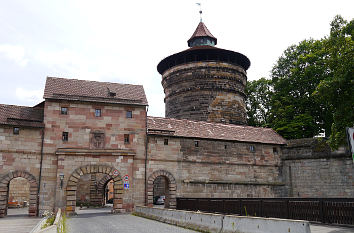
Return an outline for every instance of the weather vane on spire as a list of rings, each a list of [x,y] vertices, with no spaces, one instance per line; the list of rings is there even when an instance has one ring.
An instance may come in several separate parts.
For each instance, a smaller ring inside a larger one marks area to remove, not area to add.
[[[202,14],[201,3],[196,3],[200,8],[199,12],[200,16],[200,22],[202,22]]]

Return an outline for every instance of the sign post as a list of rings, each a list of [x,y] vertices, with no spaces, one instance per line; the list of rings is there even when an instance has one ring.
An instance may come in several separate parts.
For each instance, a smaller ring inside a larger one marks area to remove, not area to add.
[[[350,150],[350,152],[352,156],[352,157],[354,163],[354,128],[351,128],[347,127],[346,129],[348,142]]]

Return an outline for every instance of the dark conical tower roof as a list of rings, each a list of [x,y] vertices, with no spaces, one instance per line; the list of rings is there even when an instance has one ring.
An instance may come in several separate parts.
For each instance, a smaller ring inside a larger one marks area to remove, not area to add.
[[[200,22],[197,27],[195,31],[191,37],[188,41],[188,46],[191,47],[197,46],[208,45],[215,46],[217,43],[217,38],[213,36],[203,22]]]

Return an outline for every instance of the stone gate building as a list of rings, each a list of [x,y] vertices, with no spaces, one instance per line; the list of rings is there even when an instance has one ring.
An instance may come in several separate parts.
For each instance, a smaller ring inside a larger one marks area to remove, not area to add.
[[[343,153],[333,161],[331,155],[310,158],[296,155],[302,147],[286,146],[287,142],[271,129],[246,126],[245,89],[247,80],[246,71],[250,65],[248,58],[239,53],[214,47],[218,41],[201,21],[188,43],[191,48],[163,59],[158,66],[165,94],[166,118],[146,116],[148,103],[142,86],[134,85],[47,77],[44,93],[44,101],[32,107],[0,105],[0,217],[6,216],[9,199],[9,184],[14,178],[21,177],[28,180],[29,215],[35,215],[58,208],[63,208],[69,213],[74,212],[77,204],[88,196],[91,203],[101,205],[108,194],[104,189],[110,181],[113,200],[113,212],[133,211],[135,205],[153,205],[154,185],[163,184],[166,196],[165,207],[176,208],[176,197],[263,197],[300,196],[301,182],[297,182],[302,173],[302,164],[306,164],[306,172],[312,168],[316,171],[312,164],[335,167],[334,170],[345,168],[345,172],[335,176],[342,176],[341,183],[328,186],[329,191],[313,192],[308,187],[304,195],[335,196],[349,197],[354,195],[353,180],[353,169],[350,157]],[[323,186],[320,180],[312,186]],[[346,185],[345,192],[337,190]],[[321,159],[319,163],[311,161]]]

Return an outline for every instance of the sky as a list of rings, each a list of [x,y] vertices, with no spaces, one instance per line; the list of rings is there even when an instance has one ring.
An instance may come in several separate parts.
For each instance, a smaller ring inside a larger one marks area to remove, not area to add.
[[[46,77],[58,77],[144,85],[149,105],[148,116],[164,116],[164,95],[161,83],[161,76],[157,71],[156,66],[163,58],[188,48],[187,43],[200,21],[198,2],[202,3],[203,21],[211,32],[218,40],[217,47],[242,53],[250,59],[251,65],[247,72],[248,80],[254,80],[264,77],[269,77],[272,67],[288,46],[310,38],[319,39],[329,34],[330,23],[338,13],[347,20],[353,19],[354,0],[267,0],[250,0],[246,1],[226,0],[138,0],[132,1],[110,0],[31,0],[0,0],[0,103],[27,106],[33,106],[42,101]]]

